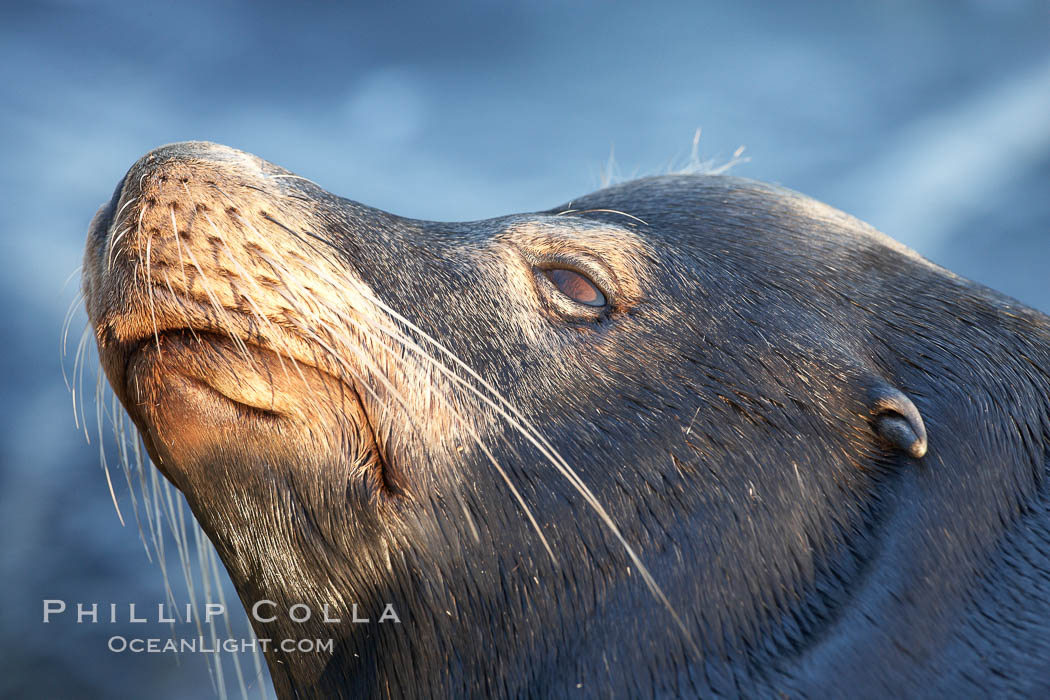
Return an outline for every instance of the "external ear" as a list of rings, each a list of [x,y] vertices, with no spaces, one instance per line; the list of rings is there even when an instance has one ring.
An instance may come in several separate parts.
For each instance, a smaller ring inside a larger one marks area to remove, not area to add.
[[[875,432],[894,447],[915,458],[922,458],[927,452],[927,436],[923,420],[916,406],[902,391],[886,383],[878,383],[869,392],[869,407]]]

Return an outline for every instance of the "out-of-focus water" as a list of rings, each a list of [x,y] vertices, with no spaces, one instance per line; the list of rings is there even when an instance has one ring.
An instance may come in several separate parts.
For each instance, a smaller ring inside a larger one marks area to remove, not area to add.
[[[69,0],[0,9],[0,252],[3,325],[0,441],[0,696],[205,698],[215,692],[204,659],[185,655],[110,653],[105,645],[112,634],[166,637],[166,625],[42,623],[42,599],[154,604],[165,599],[159,569],[147,561],[135,526],[119,527],[96,452],[73,427],[71,402],[60,372],[59,333],[79,281],[62,286],[77,267],[89,219],[133,161],[157,144],[205,138],[243,148],[305,175],[332,191],[406,216],[436,219],[474,219],[552,206],[595,188],[611,151],[622,176],[656,173],[686,162],[693,132],[702,126],[701,155],[726,160],[741,145],[752,160],[735,168],[735,174],[782,183],[853,213],[953,270],[1050,310],[1050,9],[1044,0],[650,4],[510,2],[339,4],[192,2],[156,4]],[[127,513],[128,495],[118,482],[117,493]],[[74,343],[84,322],[82,313],[74,320]]]

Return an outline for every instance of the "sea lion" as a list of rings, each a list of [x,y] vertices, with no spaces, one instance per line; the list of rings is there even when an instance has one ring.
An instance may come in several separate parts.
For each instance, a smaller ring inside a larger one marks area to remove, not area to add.
[[[105,371],[158,467],[181,491],[217,548],[246,608],[262,600],[342,613],[342,622],[254,621],[260,638],[336,639],[332,654],[266,653],[276,690],[281,697],[776,696],[1038,694],[1050,691],[1050,537],[1046,470],[1050,464],[1050,318],[989,289],[959,278],[843,213],[786,189],[732,177],[691,175],[652,177],[612,186],[550,210],[463,224],[408,220],[344,199],[257,157],[206,142],[157,148],[134,165],[90,226],[85,259],[84,294]],[[400,623],[348,624],[352,605],[374,617],[391,605]]]

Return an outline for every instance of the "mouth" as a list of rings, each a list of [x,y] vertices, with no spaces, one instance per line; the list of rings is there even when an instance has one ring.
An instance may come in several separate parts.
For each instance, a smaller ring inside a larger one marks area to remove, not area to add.
[[[111,382],[145,438],[147,450],[160,470],[179,487],[181,470],[231,443],[253,453],[271,455],[275,444],[290,446],[308,440],[315,449],[318,434],[336,436],[328,447],[334,453],[346,449],[346,436],[350,436],[356,453],[371,455],[357,463],[372,474],[368,481],[381,492],[394,495],[401,491],[353,380],[324,369],[319,358],[293,357],[253,340],[237,339],[215,329],[175,325],[111,349],[120,358],[118,376],[110,376]]]
[[[98,324],[101,355],[112,386],[133,399],[137,380],[160,364],[164,371],[182,374],[210,386],[230,400],[256,409],[277,412],[279,402],[275,402],[273,385],[277,376],[295,375],[300,382],[309,380],[303,376],[321,375],[327,383],[337,383],[356,395],[356,388],[345,361],[333,356],[331,351],[283,324],[258,318],[234,309],[226,309],[181,295],[175,295],[163,287],[154,287],[141,306],[148,307],[114,315]]]
[[[122,385],[129,396],[141,398],[143,377],[149,377],[158,372],[164,373],[164,381],[171,383],[183,382],[216,396],[243,410],[264,416],[277,417],[281,415],[272,377],[274,366],[291,360],[253,343],[239,342],[240,347],[229,337],[214,332],[185,327],[165,330],[132,343],[125,354]],[[261,391],[249,375],[267,374],[270,391]],[[222,372],[236,374],[237,381],[230,381]]]
[[[110,373],[111,384],[123,393],[127,404],[141,405],[144,389],[151,385],[183,381],[210,392],[235,406],[265,415],[294,417],[306,412],[305,397],[342,402],[349,398],[360,404],[357,383],[345,361],[332,356],[332,351],[285,328],[270,324],[264,334],[251,319],[230,310],[222,322],[215,322],[216,311],[192,300],[178,299],[181,319],[169,318],[167,314],[156,316],[150,331],[122,340],[115,329],[121,324],[109,324],[109,334],[116,342],[107,343],[102,355]],[[164,308],[165,300],[158,297],[159,307]]]

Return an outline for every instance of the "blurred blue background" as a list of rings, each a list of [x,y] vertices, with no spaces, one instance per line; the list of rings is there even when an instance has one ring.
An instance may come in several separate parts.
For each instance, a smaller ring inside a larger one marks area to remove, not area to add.
[[[847,210],[958,273],[1002,290],[1046,312],[1050,308],[1050,4],[1043,0],[647,4],[510,2],[338,4],[195,2],[157,4],[70,0],[5,6],[0,11],[0,216],[3,328],[0,416],[0,696],[205,698],[215,694],[205,660],[191,656],[112,654],[105,641],[132,626],[41,622],[42,598],[156,605],[164,599],[160,571],[146,560],[135,526],[119,527],[99,465],[98,448],[74,429],[71,402],[60,371],[60,328],[79,281],[64,282],[77,269],[89,220],[133,161],[156,145],[186,139],[209,139],[254,152],[345,196],[409,217],[467,220],[554,206],[598,187],[612,152],[619,177],[663,172],[687,163],[694,131],[701,126],[700,156],[724,163],[742,145],[750,159],[732,173],[780,183]],[[138,635],[167,636],[171,630],[155,623],[130,630]],[[127,489],[117,482],[117,493],[127,514]],[[85,319],[80,312],[71,337],[77,341]]]

